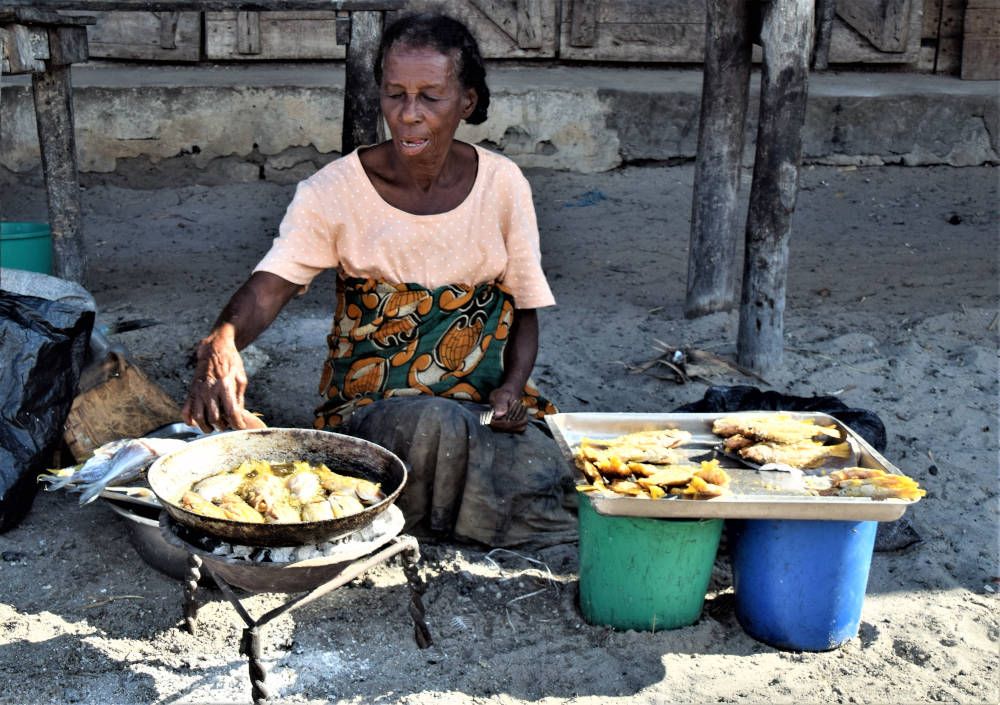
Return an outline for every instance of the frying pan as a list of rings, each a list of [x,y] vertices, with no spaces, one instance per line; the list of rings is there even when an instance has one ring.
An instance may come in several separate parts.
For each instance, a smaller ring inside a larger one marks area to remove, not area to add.
[[[183,448],[157,459],[147,472],[147,481],[166,511],[180,524],[231,543],[254,546],[293,546],[319,543],[344,536],[367,525],[393,504],[406,482],[407,467],[395,454],[373,443],[346,435],[325,431],[291,428],[267,428],[227,432],[191,441]],[[207,517],[191,512],[180,505],[181,496],[196,482],[211,475],[234,468],[250,458],[272,462],[307,461],[312,464],[324,463],[334,472],[363,478],[380,484],[386,498],[358,513],[330,520],[281,524],[263,524]]]

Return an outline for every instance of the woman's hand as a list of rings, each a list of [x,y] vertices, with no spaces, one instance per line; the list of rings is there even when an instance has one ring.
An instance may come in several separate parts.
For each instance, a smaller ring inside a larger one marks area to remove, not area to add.
[[[538,330],[537,315],[535,309],[515,309],[513,320],[507,344],[504,351],[504,363],[505,373],[503,383],[490,394],[489,401],[494,411],[491,427],[501,431],[519,433],[524,431],[528,422],[527,411],[522,402],[523,391],[536,357],[538,344]]]
[[[238,429],[263,427],[263,423],[244,409],[244,397],[247,386],[247,378],[239,351],[251,343],[275,318],[283,307],[301,287],[269,272],[255,272],[235,293],[220,315],[212,331],[198,346],[196,371],[182,414],[186,423],[197,426],[207,433],[215,429],[233,428]]]
[[[241,429],[248,427],[244,407],[244,397],[247,385],[247,378],[242,360],[231,333],[231,327],[222,326],[200,342],[197,351],[197,364],[194,378],[182,414],[186,423],[199,426],[204,433],[228,428]]]
[[[490,395],[489,400],[494,413],[490,426],[495,430],[512,433],[522,433],[526,428],[528,421],[527,410],[521,400],[521,392],[504,385],[494,390]]]

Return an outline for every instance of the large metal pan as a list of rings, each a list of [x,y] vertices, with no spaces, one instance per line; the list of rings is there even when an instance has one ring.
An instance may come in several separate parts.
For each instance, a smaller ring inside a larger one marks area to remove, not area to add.
[[[293,546],[319,543],[346,535],[367,525],[393,504],[406,482],[407,471],[404,463],[393,453],[373,443],[346,435],[323,431],[289,428],[268,428],[232,432],[209,436],[191,442],[185,447],[156,460],[147,473],[148,482],[167,512],[180,524],[232,543],[255,546]],[[325,464],[337,473],[361,477],[380,484],[387,498],[359,513],[332,520],[281,524],[261,524],[200,516],[180,506],[181,497],[194,483],[210,475],[230,469],[249,459],[283,462],[298,460]]]

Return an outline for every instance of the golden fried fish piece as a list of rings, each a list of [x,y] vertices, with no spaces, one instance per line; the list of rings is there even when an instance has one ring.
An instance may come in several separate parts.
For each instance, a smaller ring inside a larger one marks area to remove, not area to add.
[[[597,448],[628,447],[637,448],[676,448],[691,439],[691,432],[675,429],[660,429],[648,431],[636,432],[608,439],[598,439],[584,438],[581,442],[581,447],[586,446]]]
[[[680,492],[685,496],[718,497],[729,492],[726,488],[706,481],[697,475],[695,475],[689,484]]]
[[[190,490],[185,492],[180,501],[181,506],[196,514],[207,517],[220,519],[224,519],[228,518],[221,509],[198,494]]]
[[[725,439],[723,443],[724,448],[729,451],[736,451],[754,444],[753,440],[738,434],[736,434]]]
[[[644,488],[638,484],[638,483],[626,480],[618,480],[608,485],[608,488],[614,492],[620,494],[635,496],[646,494]]]
[[[304,522],[321,521],[331,520],[335,518],[331,505],[326,499],[321,501],[313,502],[303,505],[301,511],[301,520]]]
[[[876,500],[895,498],[909,500],[916,500],[926,496],[926,491],[920,488],[917,482],[908,476],[888,473],[880,469],[854,467],[834,472],[829,475],[832,483],[830,490],[824,490],[820,494],[829,496],[858,497],[866,497]]]
[[[328,497],[327,501],[331,508],[334,518],[340,518],[364,511],[364,507],[355,495],[347,494],[342,495],[334,494]]]
[[[740,456],[758,464],[779,463],[802,469],[819,467],[830,458],[849,458],[853,452],[849,443],[844,443],[833,445],[827,445],[809,440],[789,444],[782,444],[760,443],[744,448],[739,451]]]
[[[579,455],[574,458],[574,462],[577,468],[581,470],[586,478],[592,483],[601,477],[600,473],[594,464],[589,460]]]
[[[236,494],[230,493],[221,497],[218,506],[228,519],[253,523],[265,523],[264,517],[257,511]]]
[[[779,413],[763,413],[719,418],[713,422],[712,432],[719,436],[728,437],[738,435],[758,441],[783,444],[788,444],[811,440],[818,437],[841,437],[836,426],[819,426],[810,419],[796,419],[787,414]]]
[[[227,471],[209,476],[193,484],[191,490],[209,502],[217,502],[226,494],[235,493],[244,480],[244,475],[238,467],[235,471]]]
[[[726,488],[730,485],[731,479],[729,475],[721,466],[717,458],[710,461],[701,461],[701,467],[693,474],[711,485]]]
[[[664,487],[675,486],[683,486],[690,482],[696,471],[697,467],[690,465],[672,465],[668,466],[663,466],[654,474],[644,477],[639,478],[635,481],[643,487],[650,488],[654,486]]]
[[[383,500],[386,496],[382,491],[379,483],[375,483],[362,478],[353,478],[355,481],[354,491],[357,496],[366,506],[369,506]]]
[[[307,464],[306,469],[296,468],[296,471],[285,480],[285,485],[290,495],[297,501],[302,504],[306,504],[315,500],[322,490],[319,476],[316,473],[309,469]]]

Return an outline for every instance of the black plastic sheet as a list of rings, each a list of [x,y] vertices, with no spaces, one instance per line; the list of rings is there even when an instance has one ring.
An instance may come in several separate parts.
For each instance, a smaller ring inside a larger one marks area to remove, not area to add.
[[[94,312],[74,300],[51,300],[0,289],[0,533],[16,526],[29,511],[37,489],[36,476],[44,470],[62,436],[64,425],[72,404],[94,322]]]

